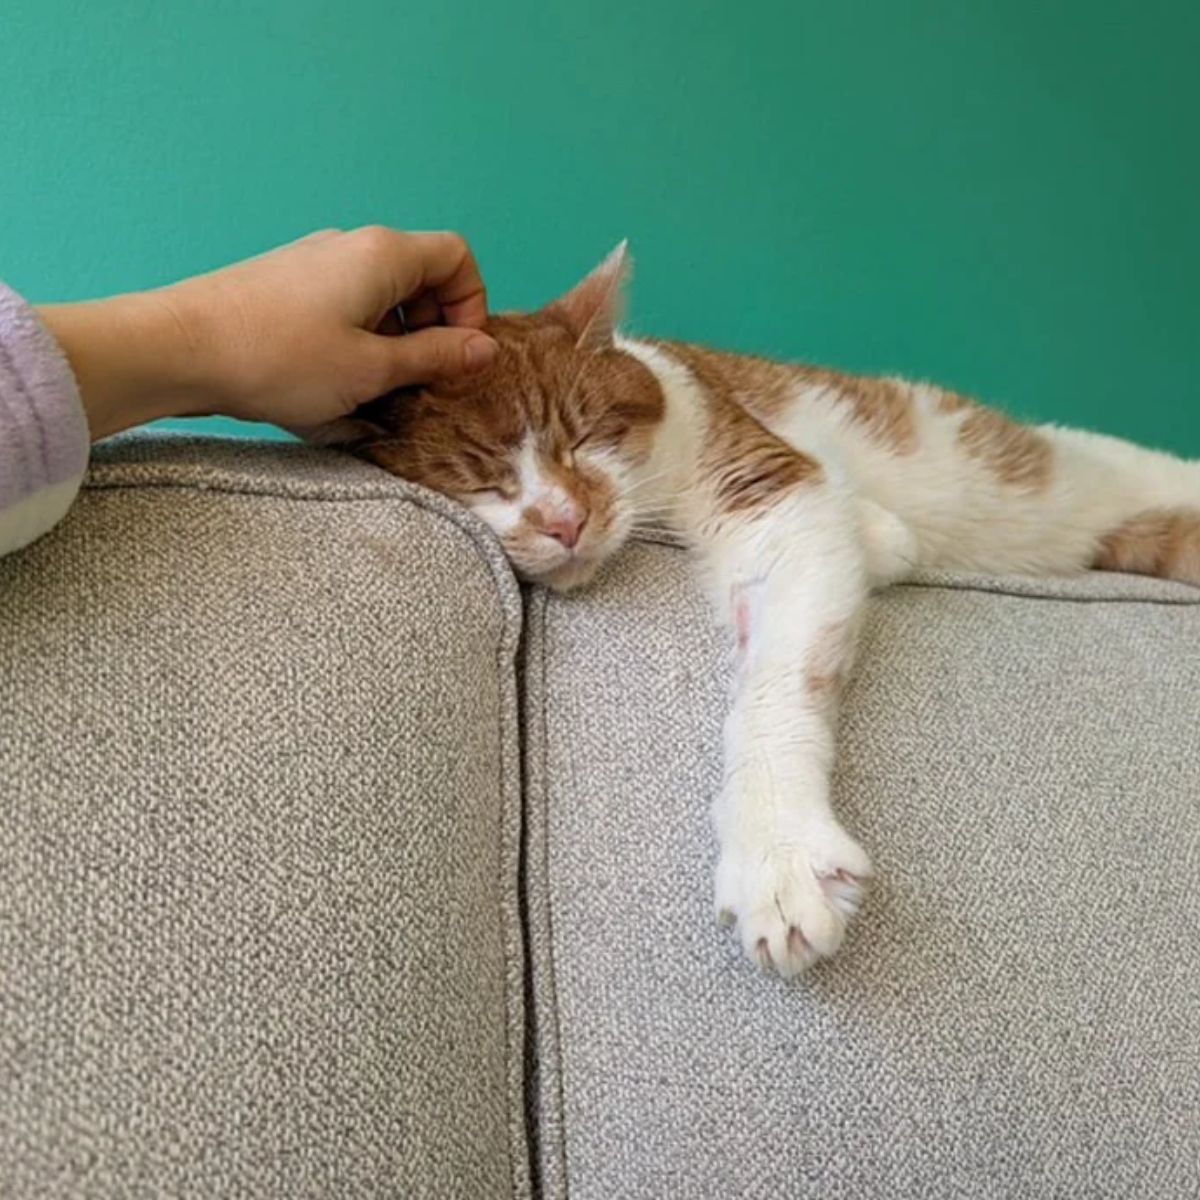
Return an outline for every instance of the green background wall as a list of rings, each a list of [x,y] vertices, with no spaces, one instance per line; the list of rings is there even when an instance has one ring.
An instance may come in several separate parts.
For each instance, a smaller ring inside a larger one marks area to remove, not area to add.
[[[35,299],[77,298],[169,281],[323,227],[369,222],[462,229],[476,245],[497,307],[532,306],[552,296],[628,234],[639,263],[631,316],[634,328],[860,369],[898,371],[948,382],[1032,417],[1089,425],[1200,455],[1200,187],[1200,7],[1191,0],[985,0],[720,3],[698,0],[425,1],[215,0],[3,0],[0,11],[0,275]]]

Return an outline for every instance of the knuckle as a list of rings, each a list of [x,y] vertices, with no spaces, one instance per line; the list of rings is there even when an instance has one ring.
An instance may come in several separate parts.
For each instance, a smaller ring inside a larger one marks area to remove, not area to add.
[[[364,252],[371,255],[382,255],[392,248],[398,236],[395,232],[382,225],[370,225],[359,228],[352,235],[361,245]]]
[[[433,232],[429,236],[436,243],[439,254],[447,259],[452,259],[459,263],[466,261],[470,258],[470,250],[468,244],[463,236],[453,231],[442,230]]]
[[[430,371],[439,375],[452,372],[457,363],[458,353],[458,347],[448,339],[439,338],[428,347],[425,362]]]

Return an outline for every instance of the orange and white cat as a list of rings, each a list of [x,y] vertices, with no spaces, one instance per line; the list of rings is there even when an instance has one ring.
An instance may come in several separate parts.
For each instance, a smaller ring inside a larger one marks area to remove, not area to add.
[[[618,333],[617,322],[628,263],[624,244],[569,294],[536,314],[495,316],[487,328],[499,344],[498,361],[485,377],[384,397],[326,434],[388,470],[461,501],[493,529],[520,576],[563,590],[583,584],[640,524],[667,525],[692,546],[713,600],[735,635],[738,658],[735,692],[725,728],[724,785],[713,807],[720,852],[715,891],[717,913],[738,928],[745,951],[764,967],[790,976],[837,949],[872,868],[867,855],[834,818],[829,797],[838,693],[854,656],[857,627],[869,589],[899,579],[917,565],[998,572],[1063,573],[1094,567],[1156,574],[1200,585],[1200,466],[1100,435],[1055,428],[1022,426],[949,390],[895,379],[869,379]]]

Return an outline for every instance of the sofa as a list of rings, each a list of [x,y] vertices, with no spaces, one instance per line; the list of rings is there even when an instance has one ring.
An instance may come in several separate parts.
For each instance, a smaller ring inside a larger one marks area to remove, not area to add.
[[[792,983],[759,972],[713,917],[709,804],[717,786],[730,655],[676,545],[652,538],[631,543],[586,590],[565,596],[519,587],[491,535],[459,507],[331,450],[153,434],[118,438],[98,449],[81,499],[59,528],[0,567],[0,1197],[482,1198],[1198,1197],[1200,1183],[1200,590],[1126,575],[1051,580],[925,575],[874,597],[841,718],[836,808],[873,856],[878,876],[839,956]]]

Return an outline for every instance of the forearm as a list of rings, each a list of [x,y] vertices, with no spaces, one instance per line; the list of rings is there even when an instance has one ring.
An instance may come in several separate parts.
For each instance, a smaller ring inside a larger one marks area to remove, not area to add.
[[[211,401],[196,337],[162,293],[136,293],[93,302],[40,306],[36,311],[68,357],[79,387],[92,441],[162,417],[199,414],[207,410]]]

